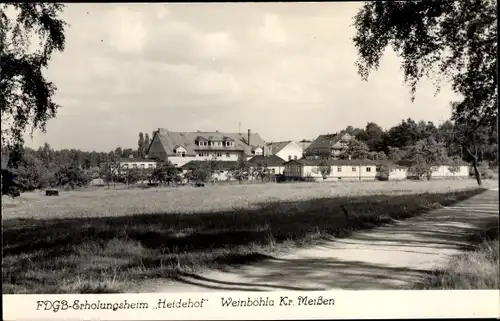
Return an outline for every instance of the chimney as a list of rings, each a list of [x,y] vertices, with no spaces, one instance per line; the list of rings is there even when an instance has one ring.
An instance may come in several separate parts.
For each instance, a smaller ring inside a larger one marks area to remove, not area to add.
[[[250,139],[251,133],[251,129],[248,129],[248,132],[247,143],[250,147]]]

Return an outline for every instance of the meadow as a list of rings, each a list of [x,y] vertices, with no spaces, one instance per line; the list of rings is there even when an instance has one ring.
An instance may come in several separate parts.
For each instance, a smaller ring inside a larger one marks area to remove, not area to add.
[[[64,192],[58,197],[46,197],[40,192],[26,193],[17,199],[3,199],[2,223],[3,227],[3,293],[95,293],[132,291],[146,279],[171,278],[182,272],[193,272],[208,268],[222,268],[228,265],[251,263],[273,253],[313,243],[325,236],[346,237],[352,231],[372,227],[398,219],[405,219],[468,198],[481,192],[474,180],[454,180],[382,182],[267,184],[232,186],[217,186],[118,190],[94,189]]]

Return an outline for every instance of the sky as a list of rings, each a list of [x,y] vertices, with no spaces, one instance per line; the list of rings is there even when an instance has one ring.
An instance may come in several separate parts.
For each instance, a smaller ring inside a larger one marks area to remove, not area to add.
[[[35,148],[47,141],[54,149],[75,148],[84,150],[107,151],[120,147],[136,148],[139,132],[150,133],[159,127],[175,131],[199,131],[246,132],[249,128],[267,141],[314,139],[321,134],[337,132],[349,125],[362,128],[369,122],[375,122],[384,128],[390,128],[408,117],[441,123],[452,115],[449,102],[456,98],[446,85],[437,96],[431,82],[423,81],[412,104],[409,87],[404,84],[399,59],[392,50],[387,50],[377,71],[370,76],[367,82],[362,81],[354,64],[358,56],[351,40],[354,35],[353,18],[362,3],[358,2],[319,3],[247,3],[93,4],[69,3],[61,17],[69,23],[66,34],[67,43],[64,52],[54,54],[45,75],[58,87],[54,100],[61,106],[56,118],[47,122],[47,133],[35,132],[33,139],[27,137],[27,145]]]

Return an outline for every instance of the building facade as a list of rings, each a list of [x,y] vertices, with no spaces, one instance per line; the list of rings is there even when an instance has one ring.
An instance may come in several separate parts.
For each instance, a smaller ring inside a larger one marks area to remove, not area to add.
[[[246,134],[235,133],[207,132],[174,132],[160,128],[155,133],[147,152],[149,158],[161,161],[170,161],[175,167],[180,167],[189,162],[195,160],[212,160],[233,162],[242,159],[248,160],[257,155],[269,155],[269,149],[266,145],[265,141],[256,133],[252,133],[250,128]]]
[[[377,165],[375,162],[368,160],[346,160],[328,159],[324,160],[320,159],[303,159],[299,160],[293,160],[285,163],[284,167],[284,176],[291,179],[299,179],[310,178],[316,181],[327,181],[350,180],[375,180],[377,177]]]

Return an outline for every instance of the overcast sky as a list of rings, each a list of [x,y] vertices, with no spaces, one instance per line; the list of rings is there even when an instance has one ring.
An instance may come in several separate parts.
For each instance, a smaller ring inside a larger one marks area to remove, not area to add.
[[[371,120],[386,128],[395,125],[404,118],[423,119],[440,123],[450,116],[449,101],[455,97],[445,88],[435,98],[433,85],[423,82],[417,93],[415,102],[411,104],[409,90],[404,84],[398,58],[392,51],[387,51],[378,70],[365,83],[361,80],[354,65],[357,55],[351,40],[354,34],[353,18],[361,2],[331,3],[251,3],[163,4],[68,4],[62,17],[69,23],[66,50],[61,54],[55,54],[46,75],[58,86],[56,100],[61,106],[56,119],[48,121],[47,134],[36,133],[33,142],[28,138],[27,145],[35,147],[47,142],[54,148],[77,148],[85,150],[108,151],[118,146],[136,148],[139,131],[150,133],[160,127],[175,131],[218,131],[237,132],[241,121],[242,132],[250,128],[267,141],[314,139],[320,134],[336,132],[348,126],[363,127]]]

